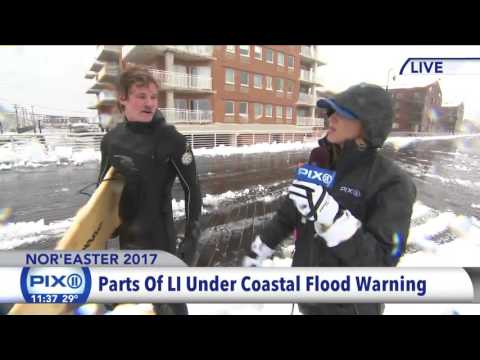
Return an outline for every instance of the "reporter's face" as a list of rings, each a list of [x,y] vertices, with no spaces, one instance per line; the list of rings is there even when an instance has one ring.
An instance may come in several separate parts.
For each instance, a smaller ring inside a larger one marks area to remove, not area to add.
[[[154,84],[151,83],[146,86],[132,85],[129,91],[127,98],[120,98],[120,102],[125,108],[125,115],[129,121],[138,122],[151,122],[158,106],[158,87]]]
[[[355,139],[361,136],[362,131],[362,127],[360,121],[348,119],[341,116],[334,112],[329,118],[329,128],[327,134],[327,140],[332,143],[338,144],[342,144],[346,141]]]

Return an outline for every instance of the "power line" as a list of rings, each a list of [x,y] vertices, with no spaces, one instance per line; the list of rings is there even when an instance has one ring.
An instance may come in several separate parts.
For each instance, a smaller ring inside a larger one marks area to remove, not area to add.
[[[26,104],[18,102],[14,102],[14,101],[3,98],[0,98],[1,101],[6,101],[8,106],[9,104],[12,108],[15,104],[16,105],[23,107],[30,108],[31,106],[35,106],[36,108],[40,108],[42,109],[60,111],[70,113],[75,113],[80,114],[91,115],[92,113],[91,111],[83,110],[79,110],[63,109],[47,106],[36,104]]]

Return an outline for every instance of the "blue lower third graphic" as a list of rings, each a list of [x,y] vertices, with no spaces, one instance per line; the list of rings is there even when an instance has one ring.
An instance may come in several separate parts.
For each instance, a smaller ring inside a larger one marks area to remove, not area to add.
[[[22,293],[26,303],[73,303],[77,304],[86,303],[91,290],[91,275],[89,269],[85,267],[80,268],[72,267],[23,267],[20,280]]]

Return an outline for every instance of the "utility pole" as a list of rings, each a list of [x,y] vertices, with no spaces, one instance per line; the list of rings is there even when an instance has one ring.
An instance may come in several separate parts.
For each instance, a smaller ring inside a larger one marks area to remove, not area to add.
[[[15,107],[16,121],[17,133],[19,133],[19,126],[18,111],[18,105],[16,104],[13,106]]]
[[[36,117],[35,113],[34,112],[34,107],[32,104],[31,109],[32,107],[32,113],[33,123],[34,129],[36,125],[38,126],[38,130],[40,134],[42,133],[41,129],[40,116],[37,121],[35,121]],[[34,123],[38,122],[37,123],[37,124]]]
[[[31,109],[31,118],[34,131],[35,135],[37,133],[37,129],[34,113],[34,107],[32,104]]]

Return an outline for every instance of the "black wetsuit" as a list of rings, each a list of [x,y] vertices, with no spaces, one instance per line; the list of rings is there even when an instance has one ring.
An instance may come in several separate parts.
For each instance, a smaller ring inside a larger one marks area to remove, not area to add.
[[[194,260],[200,231],[199,220],[201,213],[202,200],[194,156],[185,137],[172,126],[167,124],[158,110],[151,123],[143,123],[126,121],[119,124],[104,136],[101,145],[102,156],[99,183],[103,178],[111,165],[126,178],[126,184],[120,200],[119,213],[122,223],[118,230],[121,249],[155,250],[163,250],[176,255],[183,259],[190,266]],[[173,218],[171,189],[177,176],[185,192],[185,239],[178,250]]]

